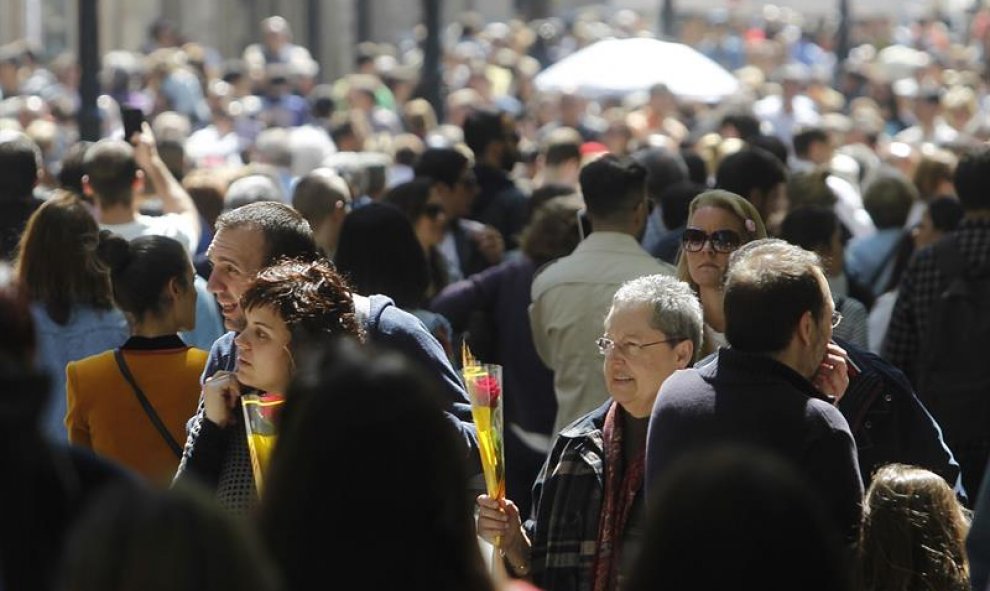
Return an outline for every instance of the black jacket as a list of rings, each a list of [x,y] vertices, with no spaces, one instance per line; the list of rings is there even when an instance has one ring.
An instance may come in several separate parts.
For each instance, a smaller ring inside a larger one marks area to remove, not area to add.
[[[846,421],[838,410],[804,378],[790,368],[766,356],[746,354],[729,348],[721,348],[711,362],[698,368],[678,371],[666,380],[661,389],[650,420],[647,448],[647,485],[654,482],[685,452],[719,443],[746,443],[767,449],[790,461],[820,495],[840,531],[849,540],[855,539],[858,528],[863,490],[854,441]]]
[[[880,357],[841,339],[834,340],[847,351],[852,362],[849,372],[850,380],[847,390],[839,404],[839,409],[847,420],[856,442],[863,481],[869,483],[875,470],[881,466],[893,462],[915,465],[939,474],[952,486],[956,486],[960,468],[944,441],[940,428],[918,398],[906,377],[901,371]]]

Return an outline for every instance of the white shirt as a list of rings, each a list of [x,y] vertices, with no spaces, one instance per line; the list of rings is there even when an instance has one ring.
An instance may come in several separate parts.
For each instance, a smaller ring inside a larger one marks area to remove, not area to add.
[[[608,397],[603,374],[603,362],[594,341],[604,333],[604,319],[610,308],[614,294],[624,282],[652,274],[675,275],[675,268],[652,257],[628,234],[612,232],[593,232],[571,254],[552,263],[535,277],[531,289],[532,303],[529,309],[532,334],[537,352],[547,367],[554,371],[554,383],[558,409],[554,432],[558,432],[576,419],[601,405]]]
[[[191,226],[186,218],[176,212],[159,216],[149,216],[138,214],[134,221],[123,224],[100,224],[101,229],[109,230],[129,241],[142,236],[157,235],[165,236],[177,240],[185,249],[191,255],[198,246],[197,242],[196,229]]]

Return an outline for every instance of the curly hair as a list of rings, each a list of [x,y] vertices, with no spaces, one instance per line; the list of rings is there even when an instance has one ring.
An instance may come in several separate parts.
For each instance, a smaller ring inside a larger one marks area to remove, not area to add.
[[[348,335],[363,341],[365,334],[356,316],[352,291],[343,278],[324,261],[308,262],[285,260],[261,271],[241,299],[240,306],[246,311],[261,307],[271,307],[281,318],[294,335],[300,332],[307,335]]]

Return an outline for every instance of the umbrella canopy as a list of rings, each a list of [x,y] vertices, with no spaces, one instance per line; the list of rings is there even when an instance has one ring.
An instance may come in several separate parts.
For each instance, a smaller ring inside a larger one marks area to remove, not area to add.
[[[591,98],[620,95],[646,90],[657,83],[663,83],[677,96],[684,99],[708,102],[715,102],[739,92],[739,84],[735,77],[713,61],[687,45],[648,38],[602,40],[562,59],[539,74],[535,79],[536,88],[541,91],[573,92]]]

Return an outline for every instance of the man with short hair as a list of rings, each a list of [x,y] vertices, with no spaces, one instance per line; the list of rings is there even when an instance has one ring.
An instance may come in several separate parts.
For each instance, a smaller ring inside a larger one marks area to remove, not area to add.
[[[874,221],[864,207],[863,197],[857,187],[842,177],[832,173],[832,160],[835,152],[833,138],[825,128],[814,126],[799,130],[793,138],[794,157],[791,162],[791,170],[796,173],[810,173],[816,170],[824,170],[829,171],[824,181],[835,198],[834,210],[843,225],[853,237],[866,237],[877,233]]]
[[[424,151],[413,169],[416,178],[430,178],[433,182],[433,188],[442,204],[448,223],[439,249],[447,265],[447,280],[452,282],[468,277],[500,262],[505,248],[501,235],[497,229],[468,218],[478,194],[477,178],[468,158],[459,150],[452,148],[431,148]]]
[[[863,491],[855,444],[847,422],[833,403],[832,396],[841,399],[849,380],[843,352],[830,343],[833,326],[838,322],[828,285],[817,255],[779,240],[759,240],[745,245],[731,256],[725,282],[726,337],[732,347],[721,349],[713,360],[699,368],[675,373],[661,388],[650,422],[647,450],[647,487],[665,473],[676,460],[689,450],[721,443],[745,443],[767,448],[793,463],[820,494],[840,531],[852,541],[856,537]]]
[[[512,118],[508,113],[479,109],[471,112],[464,121],[463,127],[465,144],[473,151],[475,159],[475,174],[480,191],[472,206],[471,213],[468,217],[496,228],[501,234],[508,251],[518,247],[518,236],[528,220],[527,199],[509,175],[519,159],[519,136]]]
[[[660,274],[675,275],[674,267],[655,259],[638,244],[649,212],[645,187],[646,170],[631,159],[607,155],[583,167],[580,182],[593,232],[570,254],[552,263],[535,277],[531,291],[530,319],[534,344],[541,359],[553,372],[558,409],[553,432],[558,432],[576,419],[602,404],[608,396],[594,341],[599,336],[604,311],[608,309],[615,293],[624,282],[647,275]]]
[[[775,234],[774,230],[778,229],[789,208],[789,202],[786,189],[787,179],[787,172],[783,164],[770,153],[760,148],[747,147],[724,158],[719,165],[716,174],[716,188],[727,190],[743,197],[752,203],[760,213],[770,233]]]
[[[342,225],[351,208],[352,198],[349,187],[344,179],[329,168],[318,168],[298,179],[292,197],[292,206],[308,221],[317,245],[325,256],[332,259],[336,250]]]
[[[261,201],[220,215],[216,224],[216,232],[208,252],[212,268],[208,285],[220,306],[228,332],[213,345],[203,376],[204,381],[218,371],[236,370],[237,350],[234,338],[245,327],[245,315],[238,302],[259,271],[283,258],[311,261],[320,258],[309,224],[298,212],[285,204]],[[477,454],[476,434],[470,422],[470,407],[459,376],[450,364],[442,348],[416,318],[394,306],[389,298],[378,295],[365,297],[353,294],[356,314],[371,342],[403,352],[435,379],[448,404],[448,417],[461,433],[468,457],[474,460]],[[221,428],[205,418],[203,402],[187,426],[188,436],[176,479],[182,479],[190,475],[215,491],[219,502],[233,512],[245,512],[254,504],[255,494],[250,459],[240,441],[217,442],[223,435]],[[239,446],[217,456],[217,448],[226,445]]]
[[[27,136],[19,132],[4,131],[0,133],[0,261],[13,259],[21,235],[29,217],[44,202],[34,196],[33,192],[41,173],[42,156],[39,147]]]
[[[954,185],[965,214],[957,229],[914,255],[903,275],[883,348],[883,356],[905,373],[917,389],[920,397],[942,427],[950,448],[959,461],[966,490],[975,497],[990,454],[990,398],[987,391],[990,375],[984,349],[990,336],[990,223],[990,148],[984,146],[970,151],[962,156],[954,174]]]
[[[201,227],[200,217],[193,201],[159,156],[150,126],[145,123],[142,132],[132,139],[134,145],[118,140],[102,139],[87,150],[84,161],[83,191],[95,198],[98,208],[97,218],[102,229],[107,229],[129,240],[145,235],[160,235],[177,239],[190,254],[194,253],[199,242]],[[161,199],[164,216],[149,216],[140,214],[135,196],[144,190],[145,174],[149,177],[157,196]]]
[[[160,235],[175,239],[193,256],[199,244],[202,229],[200,215],[192,199],[159,156],[150,126],[146,122],[141,132],[132,139],[134,145],[118,140],[100,140],[87,149],[83,162],[84,175],[82,179],[84,192],[94,198],[97,204],[97,218],[101,229],[108,230],[130,241],[141,236]],[[222,323],[216,308],[210,300],[205,281],[197,275],[194,282],[197,298],[195,329],[180,335],[191,346],[206,349],[222,332]],[[151,179],[152,185],[161,201],[164,213],[160,217],[140,214],[136,197],[144,190],[145,174]]]
[[[580,171],[582,158],[581,149],[583,142],[581,136],[575,129],[567,127],[558,127],[548,134],[540,149],[540,156],[543,164],[541,173],[535,184],[539,187],[550,185],[564,186],[573,190],[578,190],[578,176]]]

